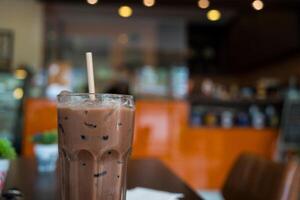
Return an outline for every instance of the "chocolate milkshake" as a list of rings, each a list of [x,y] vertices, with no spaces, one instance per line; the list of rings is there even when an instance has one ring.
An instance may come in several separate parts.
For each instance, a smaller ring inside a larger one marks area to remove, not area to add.
[[[95,94],[96,100],[90,100],[89,94],[61,93],[58,97],[58,119],[59,141],[59,161],[60,189],[60,200],[126,200],[126,175],[127,161],[131,151],[133,135],[134,119],[134,105],[132,96],[101,94]]]

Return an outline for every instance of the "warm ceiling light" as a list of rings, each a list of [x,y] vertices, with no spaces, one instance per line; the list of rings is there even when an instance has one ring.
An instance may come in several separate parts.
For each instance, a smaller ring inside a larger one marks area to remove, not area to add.
[[[120,16],[126,18],[131,16],[133,12],[132,8],[128,6],[121,6],[118,11]]]
[[[211,21],[218,21],[221,17],[221,12],[218,10],[217,10],[213,9],[215,10],[210,10],[207,14],[207,18]]]
[[[92,5],[96,5],[94,4],[98,3],[98,0],[87,0],[87,3]]]
[[[208,8],[210,4],[209,0],[199,0],[198,2],[198,6],[203,9],[204,9]]]
[[[264,6],[264,5],[263,1],[259,0],[256,0],[252,2],[252,7],[256,10],[262,10]]]
[[[155,0],[143,0],[143,4],[147,7],[151,7],[154,6],[155,2]]]

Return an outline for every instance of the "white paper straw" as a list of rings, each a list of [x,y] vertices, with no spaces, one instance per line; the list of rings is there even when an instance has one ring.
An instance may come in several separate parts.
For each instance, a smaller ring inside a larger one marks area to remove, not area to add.
[[[87,73],[89,93],[91,93],[90,95],[90,99],[92,100],[95,100],[95,85],[94,78],[93,61],[92,54],[91,52],[87,52],[86,55],[87,72]]]

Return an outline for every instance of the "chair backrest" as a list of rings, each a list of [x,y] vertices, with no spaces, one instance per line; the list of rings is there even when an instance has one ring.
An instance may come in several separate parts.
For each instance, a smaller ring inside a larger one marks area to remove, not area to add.
[[[283,200],[287,199],[290,200],[300,200],[300,165],[296,161],[293,161],[289,162],[286,172],[285,186],[285,190],[282,197]]]
[[[285,164],[281,163],[278,163],[258,157],[253,155],[247,154],[242,154],[239,158],[235,163],[231,170],[222,190],[223,195],[226,200],[297,200],[300,191],[299,184],[299,172],[300,168],[298,162],[290,162]]]
[[[32,141],[31,139],[33,135],[43,131],[54,129],[56,129],[57,125],[57,116],[56,106],[55,102],[45,99],[28,99],[25,101],[24,108],[24,126],[22,146],[22,155],[27,156],[33,156],[33,146]]]

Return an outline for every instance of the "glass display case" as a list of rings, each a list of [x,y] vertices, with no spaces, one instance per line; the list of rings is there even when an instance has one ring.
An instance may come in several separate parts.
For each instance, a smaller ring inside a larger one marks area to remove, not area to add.
[[[15,143],[16,139],[17,139],[17,135],[20,129],[21,113],[20,115],[21,109],[22,101],[24,93],[23,88],[24,90],[24,79],[19,78],[13,74],[7,73],[0,73],[0,130],[0,137],[4,137],[9,139]]]

